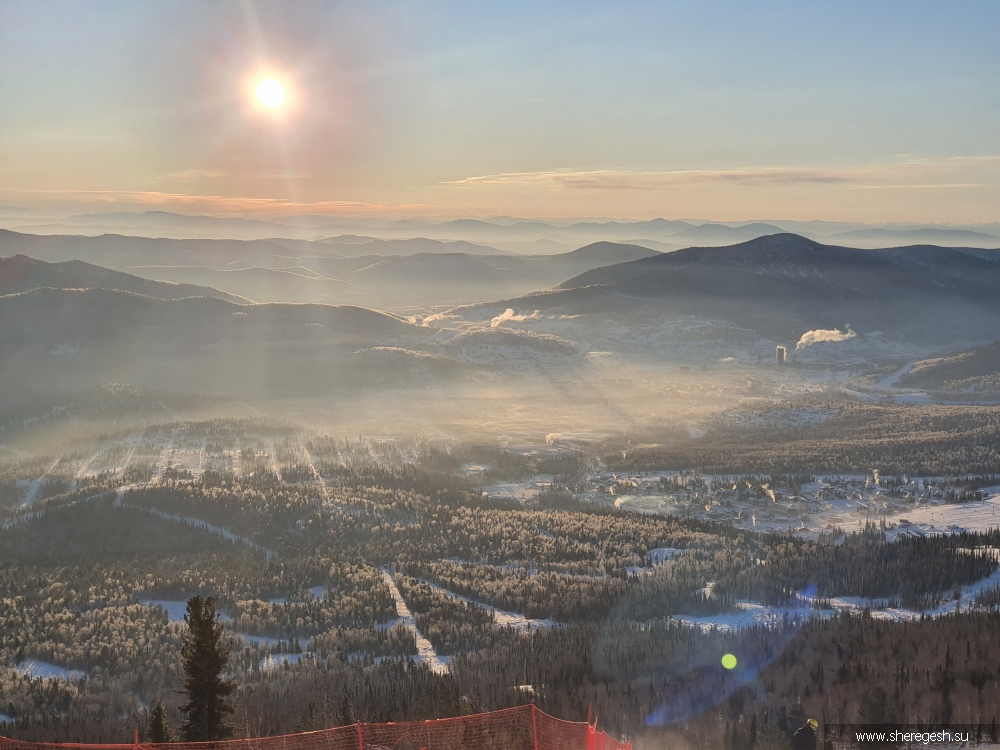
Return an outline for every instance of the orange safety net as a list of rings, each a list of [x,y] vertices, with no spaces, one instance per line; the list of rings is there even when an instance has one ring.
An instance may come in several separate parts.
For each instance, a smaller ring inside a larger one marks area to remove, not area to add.
[[[80,744],[27,742],[0,737],[0,750],[68,750],[75,747],[84,750],[275,750],[631,750],[631,743],[622,743],[586,722],[574,722],[558,719],[542,712],[532,704],[488,713],[426,721],[379,724],[357,724],[310,732],[268,737],[193,743]]]

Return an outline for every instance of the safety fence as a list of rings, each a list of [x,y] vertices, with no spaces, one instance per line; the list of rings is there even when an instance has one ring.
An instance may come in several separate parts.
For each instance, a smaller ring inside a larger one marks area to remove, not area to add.
[[[208,742],[146,743],[137,741],[131,744],[87,744],[27,742],[0,737],[0,750],[69,750],[73,748],[100,750],[631,750],[631,742],[623,743],[596,729],[596,723],[565,721],[546,714],[532,704],[493,712],[444,719],[380,724],[361,723],[316,731],[277,736]]]

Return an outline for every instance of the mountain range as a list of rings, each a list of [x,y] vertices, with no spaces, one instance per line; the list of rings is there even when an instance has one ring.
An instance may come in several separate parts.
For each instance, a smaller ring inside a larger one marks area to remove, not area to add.
[[[792,234],[776,234],[725,247],[690,248],[662,255],[641,247],[600,242],[561,255],[530,258],[441,253],[343,258],[316,256],[350,283],[305,265],[219,269],[191,266],[184,271],[215,279],[263,277],[255,281],[287,299],[262,305],[209,287],[155,281],[77,261],[51,263],[20,256],[0,259],[0,376],[7,399],[22,389],[66,393],[118,382],[142,388],[252,398],[322,395],[343,389],[466,378],[489,368],[564,367],[583,351],[616,351],[621,357],[668,361],[672,342],[725,342],[763,353],[776,342],[794,345],[806,331],[840,329],[842,340],[856,338],[876,346],[900,344],[926,354],[994,341],[1000,326],[1000,253],[921,245],[872,251],[826,245]],[[399,315],[355,305],[298,303],[309,284],[337,296],[343,292],[393,295],[393,290],[413,286],[425,293],[459,287],[483,300],[436,314]],[[951,383],[992,373],[991,348],[914,367],[906,379],[929,383]],[[494,301],[510,279],[536,285],[536,291]]]
[[[549,255],[513,256],[467,242],[446,242],[426,239],[380,240],[355,235],[317,241],[291,240],[194,240],[154,239],[113,235],[91,237],[27,235],[0,230],[0,255],[21,254],[50,262],[78,259],[120,269],[148,279],[184,285],[211,286],[233,296],[264,302],[348,303],[393,310],[414,305],[453,305],[518,294],[552,286],[594,267],[656,255],[657,251],[635,245],[599,242],[569,252]],[[147,293],[135,286],[129,290]],[[379,249],[392,254],[375,253]]]
[[[144,279],[137,276],[100,267],[78,260],[49,263],[20,255],[9,257],[0,257],[0,296],[24,292],[44,287],[60,289],[84,289],[91,288],[114,289],[166,300],[175,300],[189,297],[210,296],[233,302],[245,303],[251,301],[210,287]]]
[[[1000,264],[978,251],[926,246],[865,250],[822,244],[794,234],[777,234],[726,247],[692,248],[587,271],[552,289],[516,298],[462,308],[461,315],[476,320],[489,319],[509,308],[520,314],[536,311],[550,315],[598,316],[607,319],[648,321],[683,316],[712,320],[765,337],[795,341],[803,331],[851,326],[857,333],[881,332],[899,340],[924,344],[991,340],[1000,326]]]

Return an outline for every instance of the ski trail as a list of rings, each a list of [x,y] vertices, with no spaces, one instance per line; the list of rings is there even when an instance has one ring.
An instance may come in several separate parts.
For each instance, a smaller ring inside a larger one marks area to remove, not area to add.
[[[45,508],[16,516],[14,518],[0,526],[0,529],[7,530],[17,525],[28,523],[42,518],[50,512],[56,512],[89,502],[93,499],[107,495],[106,490],[86,497],[77,499],[50,509]]]
[[[277,439],[274,439],[271,444],[269,454],[269,463],[271,472],[281,481],[281,475],[280,468],[277,461],[276,454],[276,447]]]
[[[390,590],[395,602],[397,613],[405,626],[413,633],[416,642],[418,655],[421,663],[427,665],[435,674],[444,674],[448,672],[448,666],[436,653],[431,643],[417,629],[415,618],[407,606],[388,569],[380,568],[381,572],[386,583]]]
[[[275,552],[260,545],[245,537],[240,536],[227,529],[216,526],[198,518],[169,513],[155,509],[128,504],[124,500],[124,495],[127,490],[135,488],[137,486],[130,486],[120,490],[114,505],[118,508],[129,508],[145,512],[162,519],[201,529],[230,541],[241,543],[254,550],[265,554],[266,560],[271,560],[277,556]]]
[[[35,501],[43,481],[55,468],[61,459],[61,456],[53,462],[38,479],[34,480],[30,483],[24,500],[18,508],[21,509],[30,508]]]
[[[876,383],[872,388],[879,391],[893,390],[895,382],[908,373],[912,368],[915,363],[911,362],[886,376]]]
[[[156,474],[151,479],[149,483],[151,485],[159,483],[169,461],[169,455],[175,445],[175,441],[171,440],[170,444],[163,449],[157,462]]]
[[[335,504],[331,498],[326,484],[326,480],[322,477],[316,468],[309,452],[302,444],[300,439],[299,445],[305,455],[307,463],[316,479],[318,480],[321,493],[325,501],[326,505],[331,506]]]
[[[207,445],[207,438],[202,439],[202,445],[201,449],[199,453],[199,462],[198,473],[195,478],[200,481],[204,474],[205,468],[204,469],[205,461],[205,452]]]
[[[99,452],[95,452],[82,464],[80,468],[75,474],[70,487],[70,491],[72,492],[76,490],[79,482],[85,475],[90,466],[97,457]]]
[[[433,582],[420,578],[419,581],[451,598],[464,603],[480,607],[494,614],[496,624],[501,626],[510,627],[523,632],[530,632],[543,627],[552,627],[560,624],[550,619],[542,620],[530,618],[515,612],[499,609],[491,605],[480,602],[455,593]]]
[[[915,621],[925,617],[935,618],[961,611],[976,610],[973,600],[984,591],[1000,585],[1000,566],[992,574],[971,584],[960,586],[961,594],[958,600],[946,600],[936,607],[923,610],[913,610],[900,607],[887,607],[884,600],[872,601],[863,597],[842,596],[827,599],[830,609],[814,609],[819,598],[798,594],[794,603],[784,606],[774,606],[742,601],[736,604],[738,612],[704,616],[674,615],[668,619],[707,631],[716,630],[722,632],[742,630],[752,626],[776,626],[787,621],[803,621],[814,618],[828,619],[845,611],[857,614],[867,610],[872,618],[897,622]],[[998,550],[989,549],[982,552],[996,557]]]
[[[132,441],[128,452],[122,465],[120,469],[122,476],[126,473],[134,455],[135,451],[135,443],[136,442]]]

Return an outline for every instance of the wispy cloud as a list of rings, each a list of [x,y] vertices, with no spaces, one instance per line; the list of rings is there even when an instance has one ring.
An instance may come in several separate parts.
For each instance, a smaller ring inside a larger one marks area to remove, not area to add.
[[[886,190],[909,189],[930,190],[937,189],[974,189],[988,187],[983,183],[933,183],[929,184],[893,184],[849,185],[852,187],[862,189]]]
[[[702,183],[733,184],[755,187],[806,185],[840,185],[850,188],[895,189],[965,189],[985,187],[985,183],[954,180],[960,175],[955,171],[963,167],[990,167],[1000,163],[1000,156],[978,156],[923,161],[914,159],[872,167],[805,167],[801,168],[779,167],[652,171],[611,169],[599,170],[561,170],[500,173],[474,176],[443,182],[444,186],[459,188],[486,186],[529,186],[589,190],[651,190]]]
[[[167,174],[157,179],[184,179],[207,178],[216,179],[223,178],[227,175],[222,171],[203,169],[190,169]]]
[[[337,214],[384,213],[396,210],[417,210],[431,207],[423,204],[390,206],[386,204],[351,201],[325,201],[299,202],[280,198],[256,197],[239,197],[154,191],[76,190],[13,190],[0,188],[0,194],[30,198],[46,202],[89,203],[103,205],[172,207],[216,213],[241,213],[245,212],[278,214],[299,213]]]
[[[665,186],[698,182],[725,182],[752,185],[814,183],[842,183],[857,179],[857,173],[823,169],[758,168],[753,169],[653,171],[609,170],[574,171],[563,170],[532,172],[504,173],[469,177],[442,183],[454,186],[495,185],[547,185],[587,189],[652,189]]]

